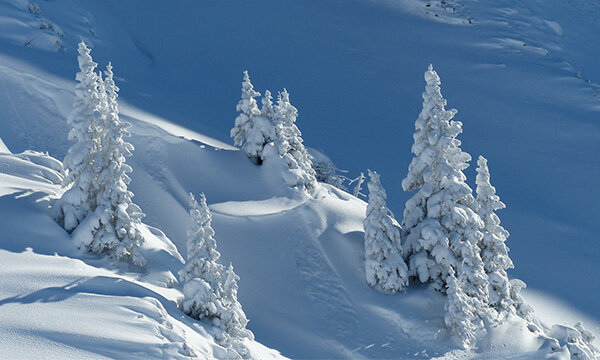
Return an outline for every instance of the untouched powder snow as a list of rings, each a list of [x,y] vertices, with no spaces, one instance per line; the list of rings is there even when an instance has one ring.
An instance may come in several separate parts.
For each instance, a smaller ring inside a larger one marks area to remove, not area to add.
[[[549,342],[528,331],[524,322],[514,318],[495,328],[470,351],[459,350],[443,326],[443,297],[429,288],[411,286],[405,294],[387,295],[374,290],[365,283],[363,232],[366,202],[328,185],[319,184],[312,200],[286,186],[276,165],[255,166],[229,143],[242,71],[247,68],[258,91],[288,89],[300,115],[298,122],[306,144],[322,150],[352,178],[371,167],[385,179],[389,207],[399,215],[410,194],[401,191],[400,180],[406,175],[415,120],[419,112],[423,70],[433,61],[442,79],[442,91],[464,125],[463,146],[472,155],[485,154],[506,208],[499,216],[511,235],[507,242],[517,269],[508,275],[528,282],[525,296],[547,327],[557,322],[571,326],[580,319],[586,328],[599,336],[599,277],[598,212],[600,73],[592,60],[597,58],[598,33],[587,30],[599,24],[600,8],[591,2],[575,1],[572,7],[557,0],[540,3],[457,0],[442,2],[362,0],[320,2],[266,1],[248,7],[226,1],[218,3],[149,0],[142,7],[138,2],[58,0],[47,2],[0,0],[0,259],[0,359],[224,358],[227,354],[210,336],[211,325],[186,317],[176,306],[183,296],[176,278],[186,256],[186,232],[191,225],[187,205],[188,193],[206,193],[223,265],[231,262],[240,276],[239,298],[257,342],[247,342],[252,358],[541,359],[550,352]],[[92,56],[103,67],[110,58],[115,67],[122,117],[133,124],[132,191],[143,212],[144,255],[149,266],[141,271],[102,258],[82,254],[63,230],[47,215],[49,203],[60,194],[60,161],[68,150],[66,119],[74,99],[75,49],[81,38],[93,45]],[[471,185],[476,175],[473,165],[466,172]]]

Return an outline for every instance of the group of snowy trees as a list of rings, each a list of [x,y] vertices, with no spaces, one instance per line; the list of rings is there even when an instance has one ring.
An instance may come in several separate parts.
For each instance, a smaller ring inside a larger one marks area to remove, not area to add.
[[[231,131],[231,136],[234,140],[234,144],[240,147],[253,162],[259,165],[266,161],[283,160],[289,169],[283,176],[284,181],[292,187],[310,191],[315,187],[317,181],[311,158],[303,143],[302,134],[295,123],[298,115],[297,109],[291,104],[289,94],[285,88],[277,97],[277,103],[273,104],[272,96],[269,90],[266,90],[259,109],[256,99],[261,94],[253,89],[247,70],[243,72],[242,97],[237,105],[238,116],[235,120],[235,125]]]
[[[405,290],[411,279],[423,283],[432,283],[435,289],[447,295],[445,322],[452,333],[458,336],[464,347],[473,345],[477,333],[484,324],[499,320],[513,313],[529,320],[532,309],[524,303],[520,293],[525,284],[519,280],[508,281],[507,269],[513,267],[505,242],[509,234],[500,224],[496,211],[504,208],[491,183],[486,159],[482,157],[478,159],[476,198],[463,173],[472,157],[461,149],[458,136],[462,131],[462,123],[453,119],[457,110],[445,110],[446,102],[441,93],[439,77],[431,66],[425,74],[426,88],[423,94],[423,109],[417,121],[412,150],[415,156],[410,165],[408,174],[402,183],[404,191],[417,191],[406,205],[402,226],[398,224],[386,204],[386,195],[377,173],[369,171],[369,201],[364,225],[365,233],[365,273],[368,284],[384,292],[393,293]],[[259,108],[256,98],[260,96],[251,83],[248,72],[244,71],[242,94],[237,107],[239,113],[231,133],[235,145],[240,147],[254,163],[260,165],[273,159],[283,159],[288,169],[282,177],[290,186],[310,191],[315,187],[316,181],[327,182],[341,188],[345,179],[336,174],[338,170],[328,158],[319,155],[315,162],[304,146],[300,131],[295,123],[299,111],[290,103],[289,94],[286,90],[278,94],[277,105],[273,104],[271,93],[267,90]],[[349,184],[355,183],[354,196],[361,196],[361,186],[366,177],[362,174]]]
[[[285,89],[277,95],[277,104],[274,104],[271,92],[266,90],[259,109],[257,99],[261,94],[255,90],[250,80],[248,72],[244,70],[243,77],[241,98],[237,105],[236,109],[239,113],[235,120],[235,124],[231,131],[231,136],[234,141],[234,145],[239,146],[253,163],[260,165],[267,161],[282,161],[287,165],[286,170],[282,175],[284,181],[292,187],[310,192],[314,189],[317,182],[327,183],[342,190],[347,190],[345,183],[349,185],[355,183],[354,196],[364,196],[360,191],[365,178],[362,172],[359,177],[352,179],[341,174],[348,172],[338,168],[327,156],[313,149],[308,149],[304,146],[301,132],[296,124],[298,110],[291,104],[289,94]]]
[[[414,156],[402,185],[404,191],[416,191],[407,202],[401,227],[386,204],[386,193],[376,172],[369,171],[369,198],[364,226],[365,234],[365,274],[368,285],[388,293],[403,292],[411,281],[432,284],[435,289],[447,296],[445,323],[452,334],[456,335],[464,348],[473,346],[479,331],[487,324],[497,322],[513,314],[532,322],[532,309],[522,300],[521,291],[526,285],[518,279],[509,280],[506,270],[513,267],[505,242],[510,234],[500,224],[496,211],[505,208],[491,183],[487,160],[481,155],[478,160],[475,197],[466,182],[465,170],[472,157],[460,149],[461,122],[453,120],[457,110],[445,110],[446,100],[442,97],[439,76],[430,65],[425,74],[426,85],[422,110],[416,122],[412,151]],[[135,149],[127,141],[129,124],[120,119],[117,101],[118,91],[110,62],[103,74],[97,71],[88,47],[82,41],[79,45],[76,101],[68,122],[72,127],[68,139],[73,142],[64,160],[64,193],[52,206],[56,220],[89,252],[108,255],[116,260],[125,260],[142,267],[146,261],[139,250],[144,240],[139,230],[144,213],[132,201],[133,193],[128,190],[132,168],[125,163]],[[190,216],[193,227],[188,233],[186,266],[179,273],[183,286],[182,310],[193,318],[210,320],[215,326],[215,340],[230,351],[230,358],[246,357],[249,353],[243,341],[255,337],[246,327],[248,320],[237,297],[239,278],[231,266],[220,265],[211,214],[203,193],[198,202],[190,192]],[[350,180],[336,174],[337,168],[324,156],[314,163],[302,140],[301,133],[295,123],[298,113],[285,89],[279,93],[275,105],[270,91],[266,90],[259,109],[256,99],[261,94],[253,89],[248,73],[244,72],[241,98],[237,106],[238,115],[231,133],[234,141],[254,163],[260,165],[269,161],[280,161],[287,167],[282,179],[290,186],[310,193],[320,180],[343,188],[343,180]],[[354,196],[362,195],[361,187],[365,178],[362,172],[355,180]],[[591,335],[578,327],[582,343],[590,343]]]
[[[77,84],[75,89],[76,99],[71,113],[67,120],[72,127],[69,133],[69,140],[74,142],[68,151],[63,163],[65,175],[62,186],[66,189],[61,198],[56,201],[53,210],[56,220],[78,240],[80,246],[90,252],[99,254],[105,253],[117,260],[128,260],[137,265],[143,266],[145,261],[139,250],[143,238],[140,233],[139,226],[144,215],[138,206],[132,202],[133,193],[128,190],[128,185],[131,181],[128,175],[132,170],[125,162],[127,157],[132,156],[133,146],[123,139],[129,136],[128,129],[130,125],[119,118],[117,99],[119,90],[115,83],[110,62],[103,75],[95,71],[97,65],[92,59],[89,48],[82,41],[78,48],[79,71],[76,76]]]
[[[128,190],[132,168],[124,161],[133,154],[134,147],[124,139],[130,135],[128,131],[130,124],[120,119],[117,99],[119,90],[115,83],[110,62],[103,74],[95,72],[96,66],[85,43],[81,42],[78,47],[79,71],[76,76],[77,84],[75,90],[76,100],[67,122],[72,126],[68,139],[73,142],[63,162],[64,171],[63,196],[54,203],[53,212],[57,221],[79,244],[82,249],[95,254],[106,254],[116,260],[128,261],[141,267],[147,263],[140,251],[143,239],[139,229],[144,215],[138,206],[132,202],[133,193]],[[239,277],[235,273],[231,265],[227,268],[217,262],[220,256],[216,248],[215,234],[211,225],[211,215],[203,193],[199,204],[190,193],[190,216],[194,227],[188,232],[187,259],[185,268],[180,272],[184,296],[181,310],[198,320],[210,319],[215,326],[215,339],[221,345],[229,349],[228,358],[235,359],[248,356],[248,350],[243,343],[244,339],[253,339],[253,333],[245,328],[248,321],[237,298]],[[252,109],[254,93],[248,78],[247,97],[240,102],[240,110],[254,123],[259,120],[251,118],[258,113]],[[285,94],[281,99],[282,108],[288,106],[289,98]],[[252,135],[252,126],[249,131],[239,135],[246,140],[248,134]],[[240,116],[240,125],[244,130],[244,120]],[[256,144],[253,151],[259,151]],[[249,144],[246,151],[251,151]]]
[[[446,100],[442,97],[439,76],[430,65],[425,74],[426,88],[423,94],[423,108],[416,122],[412,151],[414,156],[402,185],[404,191],[416,191],[405,207],[402,226],[398,226],[385,203],[385,192],[376,173],[370,171],[369,199],[364,227],[365,231],[366,279],[369,285],[390,293],[403,291],[410,281],[433,284],[434,288],[447,296],[445,321],[450,331],[459,338],[463,346],[468,347],[474,344],[476,334],[484,324],[499,321],[510,314],[516,314],[529,321],[532,309],[524,303],[520,293],[525,284],[519,280],[509,281],[506,270],[513,267],[505,242],[509,234],[500,224],[496,211],[505,207],[490,182],[490,175],[486,159],[480,156],[478,161],[476,198],[463,173],[472,157],[461,149],[457,137],[462,131],[462,123],[453,119],[457,110],[445,110]]]

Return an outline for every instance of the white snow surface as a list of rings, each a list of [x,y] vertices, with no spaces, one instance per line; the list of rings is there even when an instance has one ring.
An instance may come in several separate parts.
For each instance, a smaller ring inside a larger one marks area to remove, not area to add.
[[[252,165],[243,153],[228,144],[227,130],[233,125],[241,70],[232,64],[228,54],[202,54],[202,65],[218,63],[219,72],[204,71],[188,56],[176,57],[182,46],[219,41],[194,32],[195,15],[237,13],[239,5],[213,5],[150,1],[144,7],[117,1],[100,2],[65,0],[38,3],[41,14],[28,10],[28,0],[0,1],[0,359],[143,359],[226,358],[226,352],[210,336],[211,325],[186,317],[177,307],[183,296],[175,275],[184,265],[187,229],[191,226],[187,205],[188,192],[207,194],[222,263],[233,263],[240,278],[239,298],[257,340],[246,342],[253,358],[515,359],[542,359],[550,352],[546,342],[527,330],[522,320],[511,319],[479,341],[475,350],[459,350],[443,326],[444,298],[429,288],[410,286],[404,294],[387,295],[370,288],[364,280],[363,224],[366,202],[328,185],[318,184],[315,199],[299,193],[282,182],[279,168]],[[67,234],[48,215],[49,202],[60,195],[60,162],[68,147],[66,118],[73,102],[76,43],[83,38],[94,44],[93,57],[101,66],[114,57],[116,80],[121,89],[121,117],[133,124],[131,142],[137,147],[131,160],[133,201],[147,214],[141,230],[146,240],[142,250],[149,264],[142,272],[100,257],[82,254]],[[528,84],[528,98],[512,107],[527,110],[533,100],[545,115],[550,111],[539,106],[561,92],[545,86],[549,83],[578,94],[580,102],[566,101],[548,107],[592,116],[567,128],[555,119],[518,119],[546,126],[539,131],[561,144],[570,144],[571,136],[594,151],[598,137],[598,86],[590,80],[595,72],[586,59],[573,57],[573,64],[560,57],[573,54],[573,41],[561,47],[559,38],[570,31],[574,22],[560,23],[560,4],[533,19],[519,6],[505,3],[489,7],[473,1],[448,1],[458,9],[455,14],[438,7],[425,14],[421,1],[349,1],[343,9],[366,9],[367,20],[381,13],[380,5],[399,11],[416,33],[438,27],[464,34],[477,41],[477,53],[498,51],[503,56],[495,63],[473,56],[467,72],[478,73],[482,78],[470,77],[467,83],[481,93],[486,73],[508,82],[498,85],[501,93],[521,75],[551,63]],[[561,273],[554,256],[565,243],[548,242],[514,218],[525,218],[543,227],[589,241],[597,215],[581,212],[579,221],[564,224],[523,205],[538,200],[539,194],[514,193],[509,187],[523,189],[512,180],[500,181],[525,148],[518,140],[513,148],[498,145],[487,150],[497,187],[520,205],[504,223],[513,237],[524,243],[511,251],[521,278],[529,284],[525,295],[545,325],[559,323],[571,326],[578,320],[598,336],[598,283],[588,284],[588,292],[563,291],[558,298],[544,294],[548,272]],[[415,82],[402,83],[402,93],[414,93],[404,135],[396,133],[404,161],[375,154],[406,174],[412,130],[418,111],[422,72],[430,61],[404,51],[410,69],[416,62]],[[502,124],[479,113],[480,119],[465,123],[465,143],[470,149],[487,141],[467,138],[470,131],[486,134],[496,132],[491,145],[517,133],[519,123]],[[600,248],[591,244],[587,250],[569,252],[562,258],[576,279],[586,279],[598,262],[589,260]],[[590,187],[587,177],[598,179],[597,158],[584,151],[578,160],[574,147],[563,146],[568,163],[589,162],[572,177],[581,177],[579,189]],[[252,71],[253,78],[288,79],[302,87],[302,81],[285,75],[298,69],[296,62],[288,66],[276,65],[271,74]],[[442,66],[440,76],[461,69],[462,62],[434,51]],[[579,17],[600,19],[598,8],[578,2]],[[200,76],[216,77],[228,73],[222,88],[206,88]],[[286,2],[269,3],[278,15],[297,12],[296,5]],[[459,85],[443,90],[453,108],[461,97]],[[536,140],[543,150],[527,151],[532,160],[544,161],[547,140]],[[372,69],[386,68],[388,60],[364,53]],[[310,120],[303,118],[299,124],[309,145],[326,147],[309,140],[316,130],[304,131]],[[343,168],[354,166],[354,149],[346,160],[331,157]],[[307,95],[299,96],[298,110],[312,112]],[[181,25],[156,20],[160,16],[183,16]],[[339,46],[349,53],[358,52],[346,38]],[[392,176],[385,176],[389,199],[394,196]],[[218,106],[230,106],[229,117],[219,117]],[[504,28],[505,18],[512,18],[521,27]],[[353,139],[375,146],[366,133]],[[575,77],[577,67],[585,69],[582,80]],[[527,47],[515,39],[516,34],[527,38]],[[41,20],[55,25],[40,30]],[[507,163],[494,165],[495,154]],[[506,66],[517,68],[504,78]],[[317,131],[327,132],[320,118]],[[332,16],[344,28],[346,20]],[[551,34],[537,31],[538,27],[551,30]],[[490,128],[478,129],[477,120]],[[523,186],[532,186],[531,174]],[[467,24],[470,17],[480,28]],[[348,104],[359,106],[357,97]],[[307,11],[318,10],[312,2]],[[323,11],[332,11],[333,1]],[[535,25],[525,26],[524,18]]]

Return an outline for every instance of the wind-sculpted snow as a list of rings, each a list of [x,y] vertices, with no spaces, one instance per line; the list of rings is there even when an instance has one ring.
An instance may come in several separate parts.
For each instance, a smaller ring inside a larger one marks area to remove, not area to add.
[[[62,180],[62,166],[60,162],[45,154],[32,151],[27,151],[20,154],[0,153],[0,196],[8,195],[15,192],[24,191],[28,192],[35,191],[50,193],[57,191]]]

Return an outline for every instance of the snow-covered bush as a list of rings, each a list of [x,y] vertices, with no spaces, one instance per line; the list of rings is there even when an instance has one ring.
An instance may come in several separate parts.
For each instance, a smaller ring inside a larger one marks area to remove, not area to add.
[[[487,161],[483,156],[479,156],[478,162],[476,182],[477,186],[476,190],[478,207],[478,213],[484,223],[483,237],[479,244],[482,259],[485,271],[489,278],[490,288],[489,303],[499,311],[506,312],[511,312],[514,308],[510,292],[510,284],[506,270],[514,267],[514,266],[508,254],[509,248],[504,244],[510,233],[500,225],[500,220],[495,211],[505,208],[505,204],[500,199],[490,181],[490,173],[488,168]]]
[[[402,249],[399,226],[390,214],[390,210],[386,207],[386,193],[381,184],[379,174],[369,170],[370,181],[368,184],[369,196],[364,225],[365,236],[364,240],[365,254],[365,270],[366,280],[369,285],[389,293],[403,292],[408,283],[408,270],[402,255]]]
[[[347,172],[344,170],[340,170],[332,161],[328,156],[312,148],[307,148],[310,157],[317,181],[329,184],[339,189],[346,191],[347,189],[344,183],[349,179],[340,173]]]
[[[97,65],[93,60],[90,54],[90,50],[84,42],[80,42],[78,48],[78,62],[80,71],[76,75],[77,84],[75,88],[76,99],[71,113],[67,119],[68,124],[72,127],[67,138],[73,142],[66,155],[63,164],[66,175],[63,181],[63,187],[67,189],[53,207],[54,217],[68,232],[72,232],[95,207],[97,193],[94,185],[95,177],[94,159],[100,147],[98,129],[103,117],[101,93],[99,86],[99,77],[95,70]]]
[[[285,88],[278,96],[277,104],[275,107],[275,147],[279,156],[283,158],[290,171],[283,175],[285,183],[293,187],[304,189],[310,191],[316,186],[316,175],[309,155],[303,143],[302,135],[295,123],[298,115],[298,110],[290,103],[289,94]]]
[[[584,329],[580,321],[573,327],[562,325],[552,325],[549,336],[557,340],[561,346],[566,346],[571,360],[596,360],[600,355],[600,350],[593,345],[594,335],[590,332]]]
[[[528,321],[533,321],[533,308],[526,304],[521,294],[522,289],[526,288],[526,283],[519,279],[511,279],[509,282],[511,302],[517,314],[524,319]]]
[[[247,71],[243,72],[242,93],[241,98],[236,107],[240,113],[235,121],[235,125],[231,131],[231,136],[234,140],[234,145],[243,147],[241,148],[251,160],[257,164],[261,164],[263,160],[263,150],[266,144],[272,141],[275,135],[275,131],[272,120],[265,116],[261,116],[261,112],[257,106],[256,97],[260,96],[259,92],[255,91],[251,82]],[[270,111],[269,109],[268,98],[265,110],[272,118],[272,102],[270,105]],[[265,103],[263,102],[263,108]]]
[[[217,250],[217,244],[214,238],[215,233],[212,227],[212,215],[207,205],[205,195],[201,193],[199,204],[190,192],[190,215],[192,222],[192,227],[188,233],[186,266],[179,273],[180,278],[184,284],[182,310],[189,315],[199,320],[210,319],[220,330],[215,331],[215,338],[222,346],[231,347],[242,356],[246,356],[248,351],[243,343],[244,338],[253,339],[254,336],[251,331],[246,329],[248,321],[237,298],[237,281],[239,277],[235,274],[231,265],[227,270],[218,261],[220,254]]]

